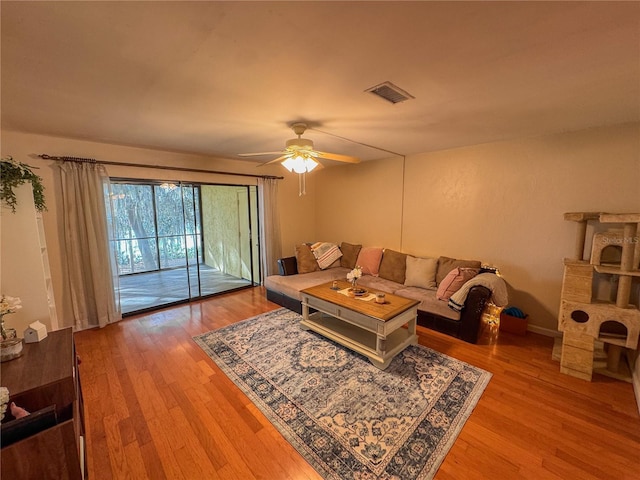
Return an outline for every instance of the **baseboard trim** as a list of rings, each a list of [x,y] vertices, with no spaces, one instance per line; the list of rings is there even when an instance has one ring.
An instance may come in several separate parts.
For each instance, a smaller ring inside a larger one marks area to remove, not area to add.
[[[528,331],[550,337],[562,337],[562,333],[556,330],[549,329],[529,324],[527,328]]]

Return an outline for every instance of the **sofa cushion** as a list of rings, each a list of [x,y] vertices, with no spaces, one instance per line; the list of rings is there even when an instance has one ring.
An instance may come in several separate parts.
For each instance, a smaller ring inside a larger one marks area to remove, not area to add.
[[[383,248],[373,247],[362,247],[357,257],[356,265],[361,267],[363,275],[372,275],[377,276],[379,272],[379,268],[383,252]]]
[[[406,258],[406,272],[404,285],[410,287],[418,287],[430,289],[436,287],[436,274],[438,263],[438,259],[434,258],[421,258],[408,255]]]
[[[309,245],[305,244],[296,245],[296,250],[295,257],[296,257],[298,273],[302,274],[314,272],[320,270],[320,268],[313,254]]]
[[[473,260],[461,260],[443,256],[438,258],[438,267],[436,273],[436,282],[438,286],[449,272],[454,269],[459,267],[462,268],[481,268],[481,262]]]
[[[450,297],[462,287],[466,282],[474,277],[478,274],[479,269],[475,268],[454,268],[443,280],[438,287],[436,297],[440,300],[444,300],[448,301]]]
[[[342,253],[342,257],[340,259],[340,266],[351,269],[355,268],[358,255],[363,245],[355,245],[345,242],[341,242],[340,249]]]
[[[384,249],[382,258],[379,269],[379,276],[385,279],[393,281],[398,283],[403,284],[405,280],[406,264],[407,254],[388,249]]]
[[[455,311],[448,307],[448,302],[439,300],[436,297],[436,290],[429,290],[418,287],[404,287],[395,291],[394,294],[400,296],[420,301],[421,302],[418,306],[418,310],[435,314],[453,320],[460,320],[460,312]]]
[[[282,293],[287,296],[294,299],[301,300],[301,296],[300,291],[310,287],[335,280],[346,280],[346,275],[350,270],[342,267],[337,267],[305,274],[292,275],[288,276],[272,275],[265,278],[264,286],[269,290]]]
[[[397,290],[404,287],[402,284],[389,280],[383,278],[370,275],[362,276],[358,281],[358,285],[368,289],[379,290],[388,293],[393,293]]]

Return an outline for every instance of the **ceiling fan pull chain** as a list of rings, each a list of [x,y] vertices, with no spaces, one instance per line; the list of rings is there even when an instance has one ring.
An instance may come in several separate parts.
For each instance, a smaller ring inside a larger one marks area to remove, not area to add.
[[[302,196],[306,194],[306,172],[299,174],[299,196]]]

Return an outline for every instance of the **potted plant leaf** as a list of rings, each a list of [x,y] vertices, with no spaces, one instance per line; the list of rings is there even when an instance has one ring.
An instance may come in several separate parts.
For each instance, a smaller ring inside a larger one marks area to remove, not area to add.
[[[14,189],[22,185],[27,182],[31,182],[33,190],[34,203],[37,211],[41,212],[46,210],[44,194],[44,188],[41,177],[32,172],[32,168],[36,168],[14,160],[11,156],[3,157],[0,163],[0,201],[9,207],[15,214],[17,203],[17,198]]]

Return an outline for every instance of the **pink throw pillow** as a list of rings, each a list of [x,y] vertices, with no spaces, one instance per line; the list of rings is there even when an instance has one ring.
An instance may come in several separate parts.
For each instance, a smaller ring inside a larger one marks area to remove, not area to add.
[[[469,280],[477,275],[480,269],[472,268],[455,268],[449,272],[439,285],[436,294],[438,300],[447,300],[465,284]]]
[[[361,267],[363,275],[369,275],[378,276],[379,269],[384,249],[375,247],[362,247],[357,257],[356,265]]]

